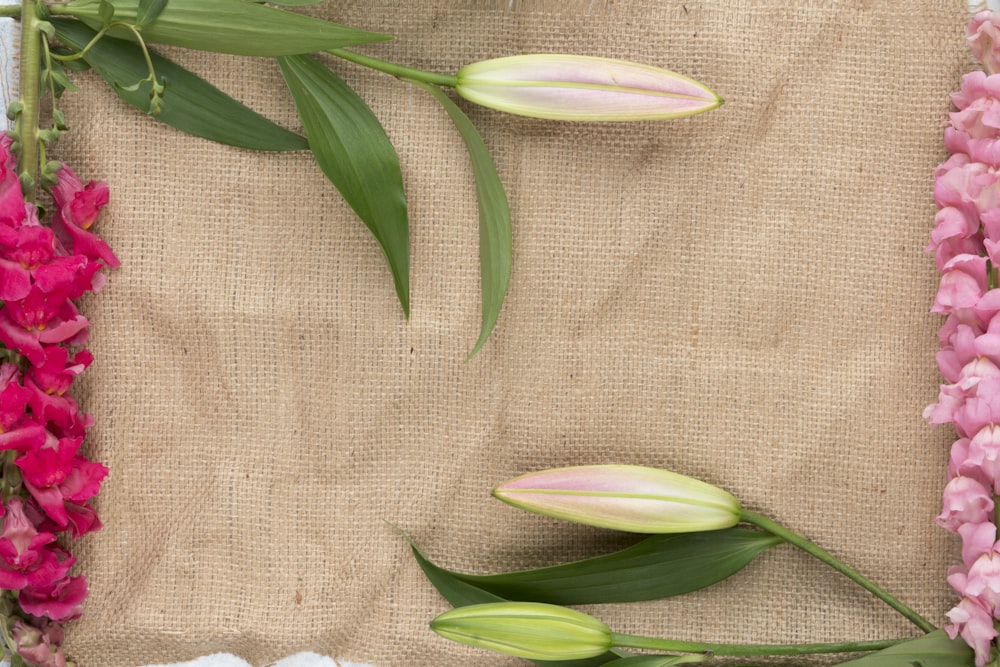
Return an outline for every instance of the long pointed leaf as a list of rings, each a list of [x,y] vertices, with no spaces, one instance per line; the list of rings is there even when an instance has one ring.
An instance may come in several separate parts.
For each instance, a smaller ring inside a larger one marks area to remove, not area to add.
[[[492,602],[506,601],[502,598],[454,577],[451,572],[436,565],[423,556],[415,546],[410,545],[414,556],[427,578],[450,604],[455,607]],[[616,648],[603,655],[588,659],[564,661],[534,661],[536,665],[543,667],[597,667],[631,654]]]
[[[474,575],[450,572],[455,579],[508,599],[565,605],[640,601],[658,599],[683,594],[712,585],[736,573],[762,552],[782,542],[780,538],[740,527],[715,531],[651,536],[628,548],[602,556],[544,568],[493,575]]]
[[[922,637],[895,645],[887,649],[847,662],[837,663],[838,667],[970,667],[973,663],[973,652],[965,642],[958,638],[951,641],[943,630],[937,630]]]
[[[409,244],[407,211],[398,157],[381,124],[366,103],[343,81],[327,68],[308,56],[291,56],[278,58],[281,70],[297,107],[310,147],[321,169],[373,234],[384,252],[392,272],[397,294],[405,314],[409,317]]]
[[[480,257],[481,271],[482,321],[480,335],[468,358],[474,356],[487,340],[495,325],[504,301],[510,278],[512,262],[512,232],[509,205],[503,185],[482,138],[468,117],[440,88],[419,82],[415,82],[433,95],[446,110],[464,140],[471,159],[476,185],[479,207]]]
[[[169,0],[139,0],[139,4],[137,10],[136,24],[137,28],[141,28],[155,21],[162,12]]]
[[[317,4],[325,0],[249,0],[256,3],[264,3],[283,6],[304,6]]]
[[[670,667],[681,664],[700,662],[706,661],[710,657],[703,655],[683,655],[679,656],[657,655],[644,655],[642,656],[632,656],[606,663],[606,667]]]
[[[258,150],[288,151],[309,149],[305,138],[277,125],[219,90],[203,79],[164,57],[152,52],[151,57],[157,74],[168,81],[164,108],[156,119],[184,132],[221,143]],[[125,88],[146,77],[148,70],[140,48],[134,43],[104,37],[86,53],[85,59],[112,87],[123,100],[143,111],[148,111],[150,83],[146,83],[132,92]],[[79,21],[52,18],[58,40],[77,50],[81,49],[97,34]]]
[[[170,0],[154,22],[143,28],[142,37],[148,43],[167,44],[200,50],[252,56],[271,56],[301,54],[328,50],[356,44],[390,40],[390,36],[363,31],[305,15],[243,0]],[[115,20],[134,24],[138,17],[138,0],[75,0],[59,7],[59,12],[85,20],[92,28],[99,29],[104,23],[100,10],[102,1],[113,7]],[[131,37],[130,31],[116,27],[109,34],[118,37]]]

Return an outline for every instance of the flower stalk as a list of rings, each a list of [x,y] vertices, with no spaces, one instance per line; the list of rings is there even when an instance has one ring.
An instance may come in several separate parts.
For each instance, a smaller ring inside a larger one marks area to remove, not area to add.
[[[744,509],[741,513],[741,520],[756,526],[784,540],[828,565],[883,601],[925,632],[932,632],[937,628],[913,609],[857,571],[811,541],[786,528],[780,524],[762,515]]]
[[[441,614],[430,623],[431,628],[441,636],[468,645],[535,660],[556,660],[583,659],[602,655],[613,648],[629,648],[707,656],[788,656],[873,651],[882,650],[908,640],[902,639],[867,641],[788,644],[731,644],[681,641],[612,632],[608,626],[595,617],[577,610],[550,604],[527,602],[497,602],[463,606]]]
[[[36,0],[23,0],[21,10],[21,46],[19,84],[21,109],[18,115],[17,130],[20,142],[20,150],[17,169],[25,199],[29,201],[33,200],[39,165],[39,126],[41,47],[42,33],[39,27]]]
[[[360,54],[344,49],[333,49],[328,52],[350,62],[400,78],[423,82],[429,84],[454,88],[458,81],[456,75],[436,73],[404,66],[387,61]]]

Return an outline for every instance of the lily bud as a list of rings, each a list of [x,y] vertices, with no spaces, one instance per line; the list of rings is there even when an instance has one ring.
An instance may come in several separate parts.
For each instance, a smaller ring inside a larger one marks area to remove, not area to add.
[[[507,57],[473,63],[458,71],[455,90],[461,97],[480,105],[519,115],[556,120],[602,121],[657,120],[686,117],[716,108],[724,101],[714,92],[699,82],[666,69],[620,60],[560,54],[540,54]]]
[[[603,622],[582,612],[551,604],[524,602],[499,602],[460,607],[441,614],[430,623],[432,631],[448,639],[472,646],[532,660],[569,660],[600,656],[612,647],[612,632]]]
[[[632,465],[596,465],[552,469],[526,474],[509,481],[492,490],[495,497],[514,506],[543,515],[593,526],[630,532],[656,534],[706,531],[732,527],[740,521],[741,508],[737,499],[721,489],[695,479],[663,470]]]

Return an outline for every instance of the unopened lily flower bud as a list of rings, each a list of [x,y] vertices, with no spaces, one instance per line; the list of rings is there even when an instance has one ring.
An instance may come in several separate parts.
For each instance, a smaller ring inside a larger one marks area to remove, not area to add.
[[[552,469],[526,474],[502,484],[492,491],[495,497],[514,506],[543,515],[588,525],[630,532],[651,534],[707,531],[732,527],[741,520],[741,507],[737,499],[722,489],[692,478],[660,469],[628,465],[595,465]]]
[[[666,69],[620,60],[560,54],[539,54],[507,57],[478,62],[466,66],[457,72],[456,92],[463,98],[480,105],[519,115],[556,120],[601,121],[659,120],[690,116],[718,107],[723,101],[717,94],[699,82]]]
[[[551,604],[524,602],[499,602],[460,607],[441,614],[430,623],[431,629],[445,638],[468,645],[533,660],[565,660],[582,659],[601,655],[612,647],[612,632],[603,622],[585,613]]]

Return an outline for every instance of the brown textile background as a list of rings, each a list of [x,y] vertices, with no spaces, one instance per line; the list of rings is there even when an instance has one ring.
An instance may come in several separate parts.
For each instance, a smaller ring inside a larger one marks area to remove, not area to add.
[[[661,466],[705,479],[813,538],[894,591],[938,624],[952,603],[944,573],[958,558],[958,541],[934,526],[951,432],[927,427],[919,414],[937,396],[936,317],[928,314],[937,279],[932,259],[921,252],[933,219],[932,168],[945,157],[940,129],[961,74],[972,66],[962,41],[966,12],[955,0],[621,0],[374,2],[357,0],[319,4],[308,11],[399,38],[364,52],[427,69],[450,72],[473,60],[525,52],[560,51],[631,59],[673,68],[715,87],[727,103],[710,114],[671,123],[572,125],[516,118],[464,105],[486,137],[510,194],[514,223],[514,274],[497,331],[479,356],[465,364],[479,324],[477,212],[470,169],[459,137],[435,101],[413,86],[339,62],[331,64],[373,105],[399,150],[412,218],[412,319],[404,322],[378,247],[306,154],[259,154],[188,138],[125,106],[91,74],[63,104],[72,127],[58,151],[82,176],[110,181],[114,198],[100,229],[124,261],[103,294],[86,303],[97,361],[82,386],[81,401],[97,418],[89,452],[111,468],[97,505],[107,526],[76,546],[91,592],[86,614],[69,632],[69,651],[87,667],[128,667],[227,650],[259,666],[302,649],[385,667],[523,664],[517,660],[465,649],[430,634],[426,623],[445,607],[386,520],[401,527],[443,565],[483,572],[553,563],[612,547],[613,537],[521,513],[489,498],[490,487],[521,472],[561,465],[618,461]],[[726,642],[870,639],[917,634],[888,608],[793,549],[770,551],[733,580],[684,599],[596,610],[618,630]],[[290,128],[299,126],[274,62],[170,52],[226,90]]]

